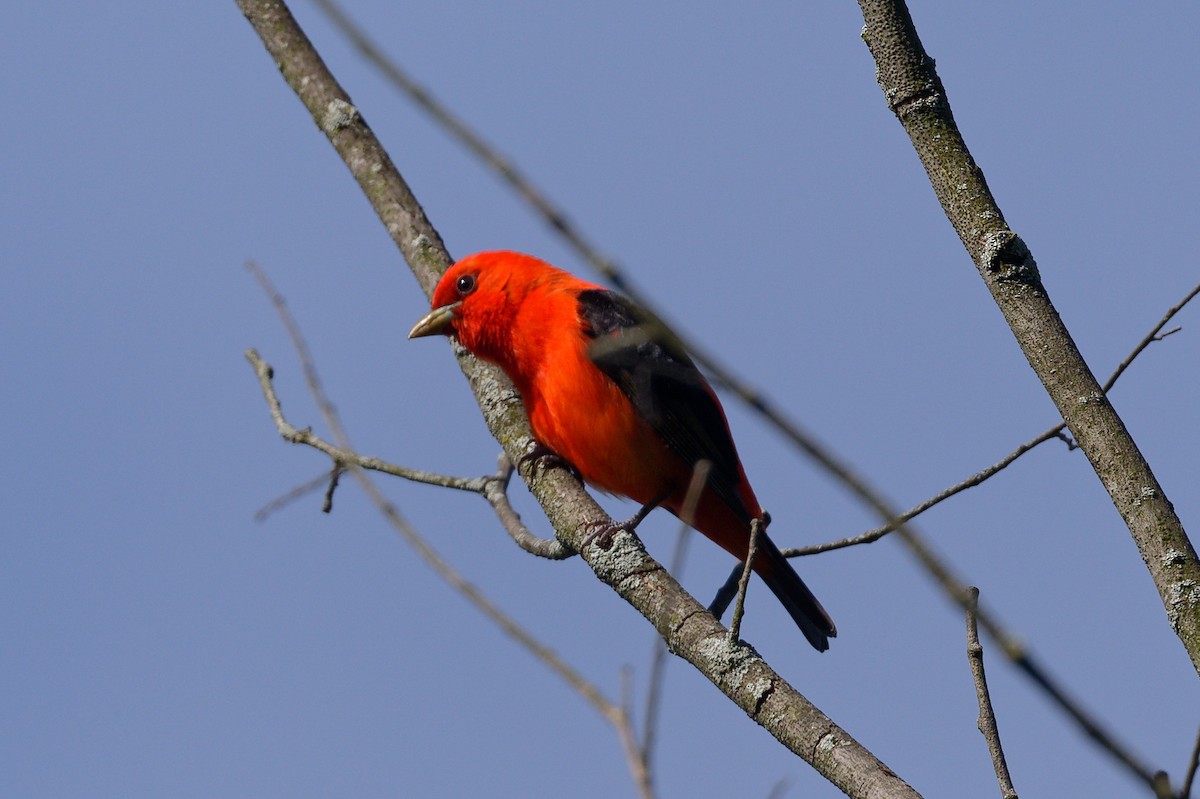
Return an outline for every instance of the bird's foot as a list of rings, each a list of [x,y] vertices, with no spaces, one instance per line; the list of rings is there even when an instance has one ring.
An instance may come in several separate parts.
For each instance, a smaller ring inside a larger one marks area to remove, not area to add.
[[[615,535],[620,532],[633,532],[633,528],[627,525],[629,520],[622,522],[613,521],[594,523],[591,530],[583,539],[580,549],[585,550],[594,543],[605,551],[611,549]]]
[[[532,471],[545,470],[556,467],[568,470],[578,480],[582,481],[579,471],[571,464],[559,455],[542,444],[535,442],[534,446],[524,455],[519,459],[518,468],[522,467],[528,464],[532,464]]]
[[[660,502],[656,501],[644,506],[633,516],[626,520],[618,522],[612,521],[595,523],[592,530],[585,537],[580,547],[581,551],[594,543],[602,549],[606,551],[611,548],[613,539],[617,533],[624,532],[633,533],[641,522]]]

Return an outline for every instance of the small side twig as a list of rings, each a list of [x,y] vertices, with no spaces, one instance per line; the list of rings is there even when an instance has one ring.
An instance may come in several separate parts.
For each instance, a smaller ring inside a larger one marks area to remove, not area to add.
[[[333,497],[341,477],[346,468],[339,463],[335,463],[328,476],[328,482],[321,510],[327,514],[332,512],[333,502]]]
[[[452,568],[425,542],[365,475],[362,470],[370,468],[362,463],[364,459],[352,452],[341,450],[321,440],[309,431],[298,431],[283,418],[272,383],[273,369],[251,348],[246,354],[255,371],[277,426],[285,439],[307,444],[323,451],[328,448],[337,451],[346,467],[352,471],[384,515],[429,564],[451,585],[469,598],[477,607],[567,681],[609,718],[614,705],[602,696],[600,692],[509,618]]]
[[[613,722],[617,728],[619,737],[626,756],[627,764],[639,793],[642,799],[652,799],[654,792],[649,760],[645,756],[644,748],[639,747],[632,723],[632,680],[631,669],[627,666],[621,670],[621,691],[620,718]]]
[[[1156,784],[1157,772],[1149,767],[1127,746],[1076,698],[1024,644],[1019,638],[1003,625],[999,618],[981,606],[976,607],[977,622],[999,646],[1011,663],[1047,696],[1049,700],[1078,725],[1079,729],[1098,746],[1145,784],[1153,788]],[[908,526],[902,526],[897,533],[921,565],[941,587],[944,593],[966,611],[968,602],[968,586],[922,537],[912,532]]]
[[[754,561],[757,553],[759,536],[762,528],[762,521],[759,517],[751,520],[747,555],[742,568],[728,634],[730,644],[737,642],[740,637],[740,627],[744,614],[744,605]]]
[[[1022,444],[999,461],[913,507],[885,524],[857,535],[811,546],[785,549],[782,553],[787,557],[806,556],[875,542],[933,507],[963,491],[978,486],[1004,469],[1029,451],[1052,439],[1061,439],[1071,451],[1078,447],[1066,433],[1066,423],[1060,423]],[[1163,328],[1192,300],[1200,293],[1200,284],[1197,284],[1177,303],[1166,311],[1164,315],[1121,362],[1103,385],[1103,391],[1107,394],[1121,376],[1148,346],[1182,330],[1179,326],[1163,332]]]
[[[1200,294],[1200,283],[1191,289],[1177,304],[1168,309],[1158,323],[1117,367],[1103,386],[1103,390],[1107,393],[1124,372],[1143,351],[1154,342],[1161,341],[1167,337],[1182,330],[1179,326],[1164,332],[1163,330],[1173,317],[1177,314],[1193,299]]]
[[[993,707],[987,685],[983,655],[983,648],[978,637],[977,616],[979,590],[972,586],[967,589],[966,625],[967,629],[967,651],[970,668],[977,695],[979,707],[978,728],[986,740],[1003,799],[1017,799],[1017,794],[1013,786],[1003,752]]]
[[[649,770],[653,760],[653,753],[656,740],[658,714],[660,709],[667,658],[667,649],[663,639],[656,635],[651,660],[644,709],[641,755]],[[691,538],[691,523],[703,488],[707,482],[712,464],[707,460],[701,460],[696,464],[680,514],[681,521],[669,568],[677,580],[682,576],[687,545]]]
[[[253,519],[257,522],[262,522],[276,512],[305,496],[309,495],[328,482],[330,473],[326,472],[297,486],[267,503],[254,513]]]
[[[1198,733],[1197,738],[1193,747],[1179,795],[1180,799],[1189,799],[1200,762],[1200,733]]]
[[[712,655],[712,644],[725,642],[725,633],[675,581],[637,546],[636,537],[621,538],[620,558],[603,558],[603,551],[589,551],[585,557],[593,572],[662,632],[672,652],[694,665],[708,680],[793,753],[805,760],[845,793],[856,795],[917,796],[901,777],[799,693],[786,679],[745,647],[730,647],[740,673],[749,679],[731,682],[725,678],[730,660]],[[332,76],[282,0],[236,0],[289,86],[298,96],[360,185],[427,295],[451,259],[408,186],[336,79]],[[463,351],[456,351],[490,430],[511,456],[520,457],[530,437],[528,424],[516,413],[510,390],[497,369],[464,356]],[[607,517],[576,481],[558,473],[534,478],[521,472],[558,533],[571,542],[582,540],[584,530]],[[824,740],[837,740],[836,757],[822,757],[817,745]],[[680,626],[671,623],[673,608],[686,615],[688,622]],[[768,681],[774,689],[765,696],[757,689]]]
[[[507,492],[514,468],[506,453],[502,452],[498,458],[498,472],[484,484],[482,494],[493,508],[505,529],[519,547],[530,553],[547,559],[560,560],[574,557],[577,553],[554,538],[544,538],[534,535],[521,521],[519,516],[512,507]]]
[[[284,419],[280,402],[272,384],[273,372],[253,348],[246,351],[246,357],[254,367],[277,429],[285,440],[314,448],[331,458],[333,466],[328,478],[329,482],[322,510],[328,513],[332,507],[332,499],[342,471],[351,466],[387,474],[420,483],[476,493],[487,501],[510,536],[525,551],[549,559],[565,559],[577,554],[555,539],[546,539],[536,536],[525,527],[506,496],[513,468],[506,457],[502,457],[496,474],[473,478],[450,476],[401,466],[377,458],[364,456],[351,449],[343,431],[333,426],[337,411],[325,394],[315,368],[312,354],[287,306],[285,298],[275,287],[264,270],[255,261],[247,261],[246,267],[268,297],[294,345],[300,358],[305,379],[321,412],[338,440],[337,446],[325,441],[309,428],[297,429]],[[290,501],[305,485],[262,509],[256,516],[274,511],[281,502]]]
[[[311,428],[297,429],[286,420],[272,382],[273,370],[252,347],[244,354],[254,368],[277,429],[286,441],[311,447],[327,455],[334,463],[333,472],[318,479],[315,485],[330,481],[325,497],[326,506],[331,500],[338,473],[351,466],[403,478],[415,482],[479,494],[490,504],[506,531],[521,548],[530,553],[550,559],[566,559],[577,554],[556,540],[540,538],[529,531],[512,508],[507,496],[507,488],[512,466],[502,466],[497,474],[471,478],[446,475],[408,468],[331,444],[312,432]],[[302,491],[314,490],[314,484],[306,484],[290,492],[284,497],[271,503],[256,514],[258,519],[292,499]]]
[[[339,441],[339,448],[329,444],[307,430],[298,430],[285,420],[273,383],[273,369],[251,348],[245,354],[252,365],[276,426],[286,440],[307,444],[323,451],[334,450],[335,469],[348,469],[383,516],[433,570],[494,623],[567,683],[614,726],[624,746],[630,769],[643,799],[653,799],[653,794],[643,787],[648,785],[639,775],[640,755],[627,714],[622,706],[608,699],[601,691],[497,606],[442,558],[425,539],[407,521],[368,476],[364,458],[351,451],[348,437],[334,406],[325,393],[309,351],[297,325],[263,273],[260,281],[268,291],[301,359],[308,386],[326,422]],[[486,484],[507,483],[512,470],[506,458],[497,476],[476,479]],[[469,480],[436,476],[457,483],[449,487],[462,488]],[[515,517],[505,495],[502,506]],[[500,508],[493,505],[504,522]]]

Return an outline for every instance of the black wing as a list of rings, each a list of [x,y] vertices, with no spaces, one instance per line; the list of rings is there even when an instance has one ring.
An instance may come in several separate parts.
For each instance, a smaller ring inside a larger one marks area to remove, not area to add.
[[[579,293],[579,311],[584,331],[593,340],[589,347],[589,357],[598,368],[614,381],[670,449],[693,468],[701,459],[712,463],[708,483],[726,503],[749,523],[750,513],[736,492],[741,479],[737,454],[722,411],[704,378],[672,333],[627,299],[608,290],[592,289]]]

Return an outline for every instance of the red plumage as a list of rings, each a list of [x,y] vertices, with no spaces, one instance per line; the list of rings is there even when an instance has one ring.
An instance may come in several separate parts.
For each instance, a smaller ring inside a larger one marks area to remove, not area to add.
[[[441,333],[452,335],[473,355],[501,366],[521,394],[536,440],[576,469],[588,484],[646,505],[657,503],[680,516],[697,461],[709,460],[711,468],[691,522],[696,529],[742,561],[746,558],[752,519],[763,519],[763,513],[742,467],[721,405],[711,387],[670,333],[629,300],[527,255],[499,250],[462,258],[442,276],[432,298],[432,311],[414,327],[410,337]],[[780,600],[814,647],[823,651],[837,631],[828,615],[766,534],[761,532],[754,569]]]

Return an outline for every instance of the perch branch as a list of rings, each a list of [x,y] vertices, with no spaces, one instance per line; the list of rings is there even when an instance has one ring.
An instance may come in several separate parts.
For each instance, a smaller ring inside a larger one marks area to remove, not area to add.
[[[802,696],[747,646],[729,646],[724,628],[648,556],[633,534],[617,534],[612,549],[589,548],[583,558],[600,578],[653,623],[674,653],[691,663],[761,726],[851,797],[913,797],[918,795],[896,774]],[[239,0],[238,4],[286,79],[341,156],[406,259],[427,297],[451,258],[387,154],[299,28],[285,3],[275,0]],[[511,385],[498,371],[471,358],[463,349],[454,350],[475,394],[489,428],[514,462],[529,450],[532,440],[525,416]],[[576,550],[587,530],[611,521],[577,481],[563,470],[545,470],[534,476],[531,465],[519,471],[546,512],[560,540]]]

